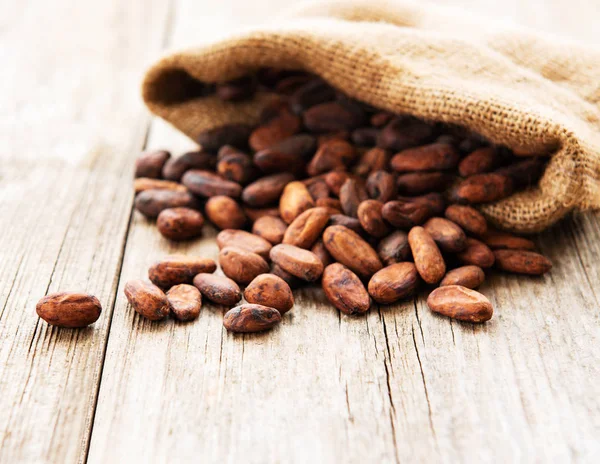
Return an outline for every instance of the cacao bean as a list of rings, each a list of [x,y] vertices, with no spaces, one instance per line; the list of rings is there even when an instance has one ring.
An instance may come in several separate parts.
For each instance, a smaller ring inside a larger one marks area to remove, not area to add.
[[[355,232],[346,227],[339,225],[334,225],[326,228],[323,234],[323,241],[327,250],[336,261],[343,264],[360,276],[365,278],[369,277],[382,268],[382,264],[377,254],[373,248]]]
[[[363,183],[357,180],[350,178],[348,178],[342,186],[339,193],[339,197],[344,213],[351,217],[357,217],[358,209],[359,205],[364,201],[368,199],[368,195],[365,187]]]
[[[208,171],[192,169],[187,171],[182,177],[182,183],[193,193],[205,197],[210,197],[222,195],[234,198],[239,198],[242,192],[242,186],[236,182],[227,180],[212,172]]]
[[[460,205],[451,205],[446,208],[445,214],[446,218],[457,224],[466,231],[476,235],[482,235],[486,233],[487,229],[487,222],[481,213],[480,213],[472,207]]]
[[[382,170],[378,170],[372,172],[369,176],[366,183],[366,187],[369,197],[384,203],[391,201],[397,196],[397,192],[396,181],[394,175],[388,172]]]
[[[146,178],[161,179],[163,167],[171,156],[170,152],[163,150],[154,150],[152,151],[143,151],[135,161],[135,171],[134,176],[137,178],[141,177]]]
[[[233,124],[231,125],[226,125],[205,131],[198,135],[197,141],[205,151],[216,153],[223,145],[230,145],[237,148],[243,149],[247,147],[249,137],[252,129],[248,125]]]
[[[463,177],[468,177],[477,174],[485,173],[493,170],[500,163],[500,158],[493,147],[484,147],[475,150],[461,160],[458,166],[459,174]]]
[[[186,284],[181,284],[173,287],[165,294],[169,303],[171,312],[176,319],[183,322],[191,321],[198,317],[201,309],[202,301],[200,292],[196,287]]]
[[[246,288],[244,292],[244,297],[248,303],[258,304],[274,308],[278,310],[283,315],[293,307],[294,303],[294,298],[291,290],[289,286],[284,280],[277,276],[272,274],[263,274],[256,277]]]
[[[365,120],[365,114],[354,106],[350,107],[340,102],[328,102],[318,104],[306,110],[303,114],[304,125],[312,132],[332,132],[340,130],[352,130],[362,125]]]
[[[263,177],[245,187],[242,193],[242,200],[248,205],[254,207],[262,207],[271,205],[277,201],[286,185],[294,180],[294,176],[289,173],[281,173]]]
[[[202,295],[214,303],[220,305],[233,306],[241,300],[242,294],[239,287],[235,281],[227,277],[210,273],[198,273],[193,280],[193,285],[199,290]]]
[[[330,216],[326,208],[320,207],[315,207],[305,211],[294,219],[285,232],[282,243],[293,245],[305,249],[309,249],[321,235],[323,230],[327,224]]]
[[[264,238],[242,230],[226,229],[217,234],[216,241],[220,251],[226,247],[236,247],[259,255],[264,259],[268,259],[272,245]]]
[[[439,217],[433,217],[426,222],[423,227],[430,235],[442,251],[450,253],[455,253],[463,251],[467,245],[467,237],[463,230],[458,225],[447,219]]]
[[[215,163],[214,155],[203,151],[195,151],[191,152],[188,152],[176,158],[169,158],[164,165],[162,171],[162,175],[165,179],[177,182],[179,182],[185,172],[191,169],[196,169],[205,170],[213,168]]]
[[[286,223],[290,224],[301,214],[307,210],[315,206],[314,201],[307,188],[302,182],[294,181],[286,185],[281,195],[279,204],[280,208],[280,216]]]
[[[408,241],[408,236],[406,232],[399,230],[397,230],[381,240],[378,246],[378,254],[382,262],[387,266],[397,263],[409,260],[411,253]]]
[[[383,304],[390,304],[413,295],[419,283],[419,275],[414,263],[408,262],[401,262],[389,266],[382,269],[373,275],[368,284],[368,294],[377,302]]]
[[[143,191],[148,190],[154,189],[159,190],[172,190],[186,192],[188,191],[186,187],[176,182],[169,181],[165,180],[148,178],[139,177],[134,180],[134,190],[136,194]]]
[[[205,212],[209,220],[219,229],[238,229],[244,227],[247,221],[246,215],[244,211],[237,201],[227,196],[219,195],[208,199],[205,206]]]
[[[309,282],[317,280],[321,275],[323,271],[323,264],[317,255],[310,251],[288,244],[280,244],[275,246],[271,249],[270,256],[271,260],[285,271],[296,277]]]
[[[369,295],[363,284],[358,276],[345,266],[339,263],[334,263],[326,267],[323,273],[322,283],[322,287],[327,298],[337,309],[349,315],[355,315],[362,314],[369,310],[371,303]]]
[[[552,267],[552,263],[547,258],[540,254],[530,251],[520,250],[505,249],[494,251],[495,261],[496,267],[504,271],[521,274],[536,275],[541,275],[549,271]]]
[[[152,321],[162,320],[168,316],[170,309],[170,305],[164,292],[157,286],[141,280],[133,280],[126,283],[124,288],[124,292],[129,303],[138,314]]]
[[[287,225],[280,218],[271,216],[263,216],[255,221],[252,228],[252,233],[265,239],[273,245],[281,243],[287,228]]]
[[[443,191],[453,182],[454,178],[451,174],[439,171],[432,172],[415,172],[399,175],[396,181],[397,188],[400,193],[408,195],[420,195],[426,193]]]
[[[436,289],[428,296],[427,303],[431,310],[445,316],[455,319],[468,322],[477,323],[488,321],[493,316],[493,308],[491,302],[482,294],[474,290],[457,285],[448,285]]]
[[[466,264],[478,266],[482,268],[490,268],[494,263],[495,259],[494,254],[490,248],[481,241],[471,238],[467,238],[467,247],[461,252],[457,256],[460,261]]]
[[[500,249],[506,249],[527,250],[532,251],[536,248],[534,242],[523,237],[521,237],[504,232],[489,229],[482,237],[484,243],[493,250]]]
[[[158,216],[157,221],[157,227],[159,231],[165,238],[176,241],[192,239],[201,236],[204,223],[204,218],[200,212],[186,207],[178,207],[176,208],[169,208],[161,211]]]
[[[439,249],[432,237],[423,227],[417,226],[411,229],[408,235],[409,243],[414,260],[415,265],[418,272],[421,277],[426,283],[433,284],[439,283],[446,273],[446,265]]]
[[[458,203],[467,203],[472,204],[487,203],[497,201],[507,197],[513,192],[513,185],[511,179],[507,176],[496,173],[487,173],[472,176],[466,179],[453,188],[450,194],[452,200]]]
[[[483,271],[480,267],[472,265],[459,267],[447,272],[445,276],[440,283],[439,286],[455,285],[459,285],[467,288],[474,289],[480,286],[485,281],[485,275]]]
[[[166,289],[179,284],[191,284],[195,275],[206,272],[211,273],[216,270],[216,264],[214,260],[207,258],[183,255],[170,255],[154,263],[148,270],[148,275],[153,284]]]
[[[158,216],[160,212],[168,208],[185,207],[193,209],[200,209],[200,202],[188,191],[168,190],[162,190],[152,189],[140,192],[136,197],[134,203],[137,210],[145,216],[149,218],[154,218]]]
[[[49,294],[40,299],[36,306],[36,312],[38,316],[49,324],[55,326],[67,328],[80,328],[85,327],[97,321],[100,316],[102,309],[100,302],[96,297],[90,294],[71,292],[61,292]]]
[[[453,146],[446,144],[435,143],[433,144],[425,145],[418,147],[406,149],[393,156],[390,162],[392,169],[399,172],[422,171],[438,171],[451,169],[455,168],[459,160],[459,153]]]
[[[382,214],[383,203],[376,200],[366,200],[361,202],[357,211],[357,215],[363,229],[372,236],[379,238],[386,236],[390,233],[389,227],[384,220]]]
[[[247,333],[258,332],[270,329],[281,321],[281,315],[276,309],[256,304],[243,304],[228,311],[225,315],[223,321],[223,325],[228,331],[242,333]]]
[[[269,272],[269,266],[265,260],[259,255],[241,248],[228,246],[221,249],[219,256],[219,262],[224,274],[238,283],[243,284],[249,284],[256,276]]]

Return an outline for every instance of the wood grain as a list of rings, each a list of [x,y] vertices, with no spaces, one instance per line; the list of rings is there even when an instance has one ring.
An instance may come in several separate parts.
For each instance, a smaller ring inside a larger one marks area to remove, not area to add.
[[[5,9],[0,43],[11,64],[0,76],[4,112],[0,116],[0,135],[7,143],[0,174],[0,462],[241,462],[419,462],[452,461],[592,462],[600,452],[600,370],[598,366],[600,287],[600,214],[577,215],[544,233],[537,242],[556,264],[552,272],[541,279],[496,274],[482,287],[497,309],[491,323],[481,326],[454,322],[431,313],[422,298],[389,307],[376,307],[362,319],[341,315],[326,302],[319,288],[296,292],[296,305],[279,327],[267,334],[231,335],[222,328],[224,308],[205,304],[198,321],[153,323],[142,319],[128,306],[122,291],[126,280],[145,277],[149,265],[164,254],[179,252],[215,257],[214,230],[196,242],[173,244],[160,237],[154,224],[131,210],[131,154],[142,149],[149,123],[137,90],[142,71],[162,47],[192,46],[224,35],[236,27],[270,17],[287,2],[225,0],[221,2],[179,0],[79,3],[60,0],[51,5],[34,0],[25,11],[16,6]],[[463,0],[452,3],[499,18],[598,43],[595,6],[584,1],[502,2]],[[35,317],[34,304],[44,293],[72,288],[97,294],[105,311],[93,327],[80,331],[51,328]],[[146,145],[181,153],[195,145],[161,121],[153,120]]]
[[[0,116],[0,137],[3,141],[0,192],[0,413],[0,462],[73,462],[85,460],[115,293],[132,202],[131,181],[132,153],[138,152],[145,138],[149,121],[136,92],[140,69],[161,49],[165,7],[156,1],[152,14],[146,10],[148,2],[100,2],[93,4],[61,0],[54,2],[31,1],[24,9],[22,4],[4,5],[0,40],[3,58],[11,62],[0,74],[0,90],[3,110]],[[57,329],[40,322],[35,312],[36,301],[48,292],[75,289],[96,294],[105,308],[98,323],[84,330]]]
[[[557,240],[570,226],[567,222],[540,238],[540,247],[552,256],[558,267],[547,279],[528,279],[497,275],[483,289],[499,309],[493,323],[483,326],[456,323],[430,313],[423,298],[397,306],[376,308],[364,318],[342,316],[325,303],[320,289],[298,292],[296,306],[277,329],[267,334],[238,336],[226,333],[220,325],[224,309],[206,305],[199,320],[191,324],[150,324],[134,315],[119,291],[101,387],[89,462],[100,462],[133,456],[154,462],[190,460],[199,455],[211,462],[362,462],[494,460],[584,460],[599,450],[592,437],[599,431],[594,421],[599,403],[591,394],[578,397],[570,394],[570,378],[576,376],[582,390],[593,391],[598,372],[593,363],[595,344],[572,346],[582,333],[597,343],[598,331],[593,308],[598,308],[589,278],[582,292],[572,288],[573,276],[583,273],[575,239]],[[212,236],[191,245],[171,245],[158,236],[152,226],[135,214],[123,266],[123,281],[141,276],[153,259],[176,250],[216,257]],[[173,45],[190,43],[197,23],[188,19],[201,17],[202,7],[192,2],[178,2]],[[157,120],[152,126],[149,144],[157,148],[175,146],[181,151],[192,146]],[[260,15],[264,5],[254,3],[248,15]],[[578,238],[585,250],[593,248],[582,233]],[[576,368],[573,364],[574,350],[582,359]],[[567,322],[580,320],[584,330]],[[573,304],[579,309],[564,315]],[[219,23],[220,33],[228,24]],[[552,330],[560,338],[552,340]]]

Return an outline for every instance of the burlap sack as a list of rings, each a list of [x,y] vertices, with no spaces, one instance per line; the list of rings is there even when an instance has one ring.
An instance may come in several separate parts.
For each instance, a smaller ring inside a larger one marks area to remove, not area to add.
[[[209,46],[175,53],[163,58],[148,71],[143,84],[143,97],[150,110],[192,138],[202,131],[227,123],[253,123],[268,95],[257,95],[253,101],[240,104],[223,103],[213,97],[190,99],[188,92],[191,78],[206,82],[226,81],[265,66],[307,70],[319,75],[354,98],[397,113],[410,113],[422,118],[463,125],[499,144],[504,144],[522,153],[548,154],[552,157],[538,186],[481,209],[491,220],[504,228],[520,232],[534,232],[544,229],[572,210],[583,210],[600,207],[600,50],[487,21],[430,5],[367,0],[312,4],[298,8],[284,17]]]

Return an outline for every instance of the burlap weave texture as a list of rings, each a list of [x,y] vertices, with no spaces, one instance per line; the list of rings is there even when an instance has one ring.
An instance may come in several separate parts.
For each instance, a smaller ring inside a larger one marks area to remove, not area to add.
[[[538,186],[481,209],[498,226],[520,232],[534,232],[544,229],[571,211],[600,208],[600,49],[538,34],[425,4],[375,0],[370,1],[339,1],[302,6],[265,24],[211,45],[170,54],[149,69],[143,83],[143,97],[149,109],[192,138],[204,130],[228,123],[254,123],[269,94],[257,94],[252,101],[241,103],[223,103],[214,97],[187,98],[188,77],[205,82],[227,81],[266,66],[306,70],[317,74],[352,97],[392,112],[412,114],[423,119],[463,125],[496,143],[506,145],[523,154],[544,154],[552,157]]]

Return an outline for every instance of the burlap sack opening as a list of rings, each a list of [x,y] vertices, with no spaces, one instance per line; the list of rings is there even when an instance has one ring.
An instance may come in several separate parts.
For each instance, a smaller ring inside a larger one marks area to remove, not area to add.
[[[541,37],[521,29],[510,28],[481,19],[456,15],[452,11],[422,4],[376,2],[336,2],[302,7],[271,23],[208,46],[167,55],[148,71],[143,84],[143,98],[152,112],[166,120],[194,140],[201,131],[229,123],[254,123],[269,94],[258,94],[252,101],[234,104],[222,102],[214,97],[201,97],[199,82],[218,82],[232,79],[264,67],[303,69],[317,74],[352,97],[395,113],[409,113],[421,118],[465,126],[499,144],[504,144],[523,154],[541,154],[552,156],[538,186],[481,209],[491,221],[503,228],[523,233],[540,231],[573,210],[600,208],[600,51],[583,45]]]

